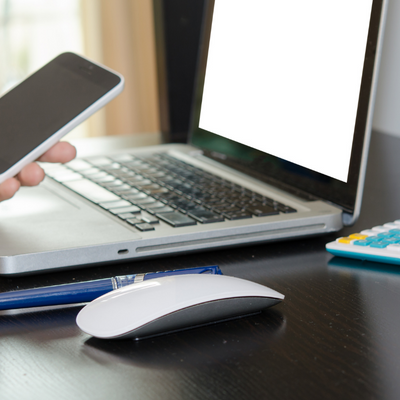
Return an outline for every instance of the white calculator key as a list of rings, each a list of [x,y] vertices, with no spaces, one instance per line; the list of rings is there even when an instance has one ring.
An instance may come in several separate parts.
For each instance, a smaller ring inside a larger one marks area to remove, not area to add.
[[[370,236],[374,236],[378,233],[377,232],[370,229],[366,230],[364,230],[360,232],[363,235]]]
[[[400,244],[391,244],[387,246],[387,249],[390,250],[398,252],[400,252]]]
[[[390,229],[399,229],[400,227],[400,225],[393,223],[387,223],[383,225],[385,228]]]
[[[376,226],[370,229],[373,229],[371,230],[378,233],[382,232],[386,232],[389,230],[383,226]]]

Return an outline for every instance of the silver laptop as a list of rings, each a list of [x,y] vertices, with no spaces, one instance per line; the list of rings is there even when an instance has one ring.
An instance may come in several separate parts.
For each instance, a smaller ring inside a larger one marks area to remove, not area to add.
[[[365,173],[376,79],[385,8],[383,0],[312,0],[279,2],[268,0],[217,0],[207,1],[189,145],[174,144],[121,151],[73,161],[66,165],[45,165],[47,177],[38,188],[23,188],[13,199],[0,204],[0,274],[25,274],[88,266],[104,263],[212,249],[324,234],[335,231],[354,222],[359,214]]]

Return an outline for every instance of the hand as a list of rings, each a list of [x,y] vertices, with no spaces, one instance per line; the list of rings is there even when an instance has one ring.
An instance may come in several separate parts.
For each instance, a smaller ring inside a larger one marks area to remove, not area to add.
[[[36,163],[31,163],[24,167],[19,174],[12,178],[10,178],[0,184],[0,201],[6,200],[14,196],[14,195],[21,186],[37,186],[44,178],[45,174],[42,168]],[[70,144],[66,142],[58,142],[40,157],[37,161],[47,162],[64,163],[72,160],[76,155],[76,149]]]

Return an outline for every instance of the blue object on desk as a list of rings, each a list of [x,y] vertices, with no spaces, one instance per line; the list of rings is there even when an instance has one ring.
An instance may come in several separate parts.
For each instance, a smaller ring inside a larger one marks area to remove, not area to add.
[[[145,280],[166,276],[189,274],[222,274],[218,266],[207,266],[205,267],[199,267],[150,273],[120,276],[85,282],[73,283],[62,285],[0,293],[0,310],[35,307],[89,302],[113,290]]]

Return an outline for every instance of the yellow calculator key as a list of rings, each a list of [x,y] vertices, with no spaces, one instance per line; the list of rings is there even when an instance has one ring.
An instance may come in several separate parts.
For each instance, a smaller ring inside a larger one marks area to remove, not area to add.
[[[349,244],[354,240],[356,239],[349,237],[343,237],[336,240],[340,243],[345,244]]]
[[[349,235],[349,239],[350,238],[358,240],[362,240],[368,237],[369,236],[365,235],[359,233],[356,233]]]

